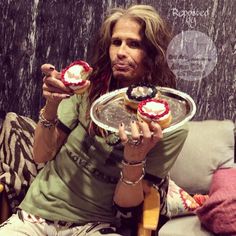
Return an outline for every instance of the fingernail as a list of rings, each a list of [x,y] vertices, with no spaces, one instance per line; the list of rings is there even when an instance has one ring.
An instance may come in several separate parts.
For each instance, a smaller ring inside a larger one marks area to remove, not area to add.
[[[71,96],[70,95],[66,95],[66,98],[70,98]]]
[[[122,123],[120,123],[121,128],[124,124]]]

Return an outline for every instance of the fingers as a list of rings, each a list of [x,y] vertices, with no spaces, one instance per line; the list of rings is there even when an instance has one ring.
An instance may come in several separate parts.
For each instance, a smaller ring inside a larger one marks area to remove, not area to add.
[[[150,123],[152,124],[147,124],[146,122],[140,121],[131,121],[130,128],[131,126],[131,134],[129,138],[125,131],[125,127],[123,123],[122,122],[119,126],[119,136],[123,144],[130,143],[128,144],[133,144],[137,145],[141,143],[145,144],[152,143],[154,143],[153,144],[157,142],[161,139],[163,138],[163,133],[161,127],[158,123],[152,122]],[[135,143],[139,140],[138,144]]]
[[[43,95],[47,100],[48,101],[55,103],[57,103],[61,101],[63,99],[68,98],[71,96],[67,94],[57,93],[52,93],[48,91],[45,91],[44,89],[43,94]]]
[[[51,76],[55,78],[60,79],[61,77],[61,73],[54,69],[56,68],[52,65],[50,64],[43,64],[41,67],[42,74],[43,72],[46,76],[47,77]]]
[[[42,89],[43,87],[43,91],[47,91],[51,93],[62,93],[62,90],[61,89],[56,87],[49,84],[44,83]]]
[[[162,130],[159,124],[155,122],[151,122],[151,124],[145,123],[147,122],[140,121],[138,122],[136,122],[138,126],[137,129],[135,129],[135,136],[133,132],[132,134],[132,138],[137,137],[137,139],[141,137],[142,141],[144,144],[147,143],[152,142],[156,143],[157,142],[164,137],[163,136]],[[136,133],[137,132],[139,133],[139,137]],[[141,132],[141,136],[140,134]]]
[[[140,138],[140,133],[138,123],[136,121],[132,120],[130,125],[131,127],[131,133],[132,139],[135,139],[136,140]]]
[[[57,71],[53,65],[49,64],[44,64],[41,66],[41,70],[45,76],[43,79],[43,96],[49,101],[53,103],[60,103],[62,99],[69,98],[71,94],[72,95],[73,95],[73,91],[69,88],[65,86],[63,82],[61,80],[61,73]]]
[[[137,122],[133,120],[130,124],[131,128],[131,136],[130,138],[136,140],[140,138],[140,134],[139,129]],[[122,122],[119,126],[119,134],[120,138],[123,143],[128,141],[129,137],[128,136],[125,131],[125,127],[123,123]]]
[[[73,96],[73,92],[69,89],[65,87],[63,83],[59,80],[52,77],[46,77],[45,81],[44,79],[43,90],[43,96],[49,101],[53,103],[60,103],[62,99],[69,98],[72,94]],[[49,82],[50,80],[50,84]]]
[[[140,130],[142,133],[144,138],[150,138],[152,134],[151,129],[150,131],[149,125],[145,122],[141,121],[137,124],[139,124]]]
[[[54,77],[50,77],[52,76],[48,77],[44,77],[44,80],[43,80],[47,87],[50,87],[51,89],[54,88],[58,90],[58,88],[61,92],[61,93],[65,92],[63,93],[72,93],[71,89],[65,86],[63,82],[60,80]]]
[[[53,65],[49,64],[44,64],[41,66],[41,70],[43,74],[45,74],[46,77],[53,77],[60,80],[61,78],[61,73],[57,71]]]
[[[151,122],[150,126],[150,130],[154,133],[152,135],[153,139],[158,140],[162,139],[163,138],[163,134],[161,126],[157,123],[155,122]]]
[[[46,75],[43,79],[43,84],[44,82],[43,89],[43,90],[48,91],[49,91],[52,93],[60,93],[64,94],[64,93],[73,95],[73,93],[70,88],[66,87],[62,81],[61,80],[61,73],[57,71],[53,65],[49,64],[43,64],[41,67],[41,71]],[[48,97],[48,93],[44,93],[46,97]]]
[[[123,123],[122,122],[119,126],[119,136],[123,145],[127,144],[131,146],[138,146],[142,141],[142,139],[139,131],[139,127],[137,121],[132,120],[130,124],[131,130],[131,135],[127,135],[125,131],[125,127]]]
[[[125,132],[125,127],[123,123],[121,123],[120,125],[119,123],[118,132],[118,133],[122,143],[125,144],[128,142],[128,138],[126,133]]]
[[[43,64],[41,67],[42,74],[43,72],[46,76],[50,76],[52,71],[56,70],[55,69],[55,67],[53,65],[49,64]]]

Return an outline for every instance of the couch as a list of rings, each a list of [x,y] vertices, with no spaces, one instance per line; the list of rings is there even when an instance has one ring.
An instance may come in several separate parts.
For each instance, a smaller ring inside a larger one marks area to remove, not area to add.
[[[228,120],[219,121],[213,120],[205,121],[193,121],[189,122],[189,134],[182,150],[176,162],[171,170],[170,175],[171,180],[182,189],[192,196],[198,194],[208,195],[209,198],[199,207],[192,211],[185,211],[171,210],[176,214],[159,229],[159,236],[209,236],[215,233],[222,235],[236,235],[236,229],[226,230],[228,222],[224,222],[220,217],[225,213],[227,214],[227,207],[231,205],[236,207],[236,194],[231,196],[230,193],[236,188],[231,184],[235,182],[236,169],[230,169],[235,167],[235,126],[233,122]],[[222,177],[218,183],[218,191],[213,192],[213,188],[219,178],[218,175],[223,171],[227,181],[225,185]],[[236,228],[236,216],[230,217],[231,224]],[[210,215],[215,208],[219,212],[218,207],[223,204],[223,210],[221,207],[221,215],[216,212]],[[233,201],[225,207],[225,203],[229,197],[233,197]],[[219,200],[219,196],[215,195],[220,191],[223,192],[221,202]],[[217,204],[210,208],[213,199],[217,198]],[[229,184],[229,189],[225,186]],[[227,221],[227,215],[224,217]],[[230,182],[230,177],[233,181]]]
[[[204,216],[201,212],[197,213],[199,209],[203,209],[205,204],[210,199],[209,192],[212,182],[212,178],[217,170],[234,168],[235,148],[234,138],[235,134],[235,127],[233,122],[228,120],[221,121],[211,120],[205,121],[193,121],[189,122],[189,134],[182,150],[177,160],[170,173],[171,185],[168,189],[173,191],[168,194],[168,199],[167,204],[169,220],[162,225],[158,234],[160,236],[190,236],[194,235],[199,236],[210,235],[214,235],[209,227],[203,222]],[[28,187],[37,173],[43,166],[39,166],[34,164],[31,159],[32,153],[32,147],[33,133],[35,126],[35,122],[25,117],[12,113],[8,113],[2,127],[0,135],[0,182],[5,188],[5,195],[7,192],[10,208],[7,214],[14,212],[18,203],[21,201]],[[183,199],[179,193],[185,194],[185,203],[189,202],[193,203],[198,198],[192,198],[192,196],[206,196],[205,202],[201,204],[193,204],[194,208],[183,206]],[[17,163],[21,163],[20,168],[15,169],[14,163],[9,163],[13,154],[17,158]],[[9,150],[6,150],[3,144],[6,140],[9,141],[9,137],[14,137],[11,140]],[[24,152],[17,151],[19,147],[23,148]],[[8,177],[14,175],[13,179]],[[14,178],[15,182],[11,182]],[[206,225],[203,228],[202,224]]]

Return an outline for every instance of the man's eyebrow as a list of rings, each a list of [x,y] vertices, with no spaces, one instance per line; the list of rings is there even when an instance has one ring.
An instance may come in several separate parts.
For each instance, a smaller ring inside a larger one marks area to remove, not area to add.
[[[142,42],[142,39],[132,38],[127,38],[127,41],[131,41]]]
[[[133,41],[142,42],[142,39],[138,38],[126,38],[127,41]],[[118,37],[111,37],[111,39],[115,40],[113,39],[117,40],[116,39],[120,40],[122,38]]]

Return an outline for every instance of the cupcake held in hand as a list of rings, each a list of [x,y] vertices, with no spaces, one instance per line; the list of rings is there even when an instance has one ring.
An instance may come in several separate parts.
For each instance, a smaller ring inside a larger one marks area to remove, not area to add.
[[[172,119],[171,111],[170,111],[168,102],[166,100],[160,99],[148,99],[139,103],[137,113],[138,120],[142,120],[148,123],[155,122],[156,122],[160,125],[162,129],[169,127],[171,123]]]
[[[66,86],[73,90],[75,94],[80,94],[86,91],[89,86],[90,86],[90,82],[88,79],[88,77],[92,71],[92,69],[87,62],[81,60],[77,60],[79,61],[76,61],[71,64],[62,71],[61,79],[65,85]]]

